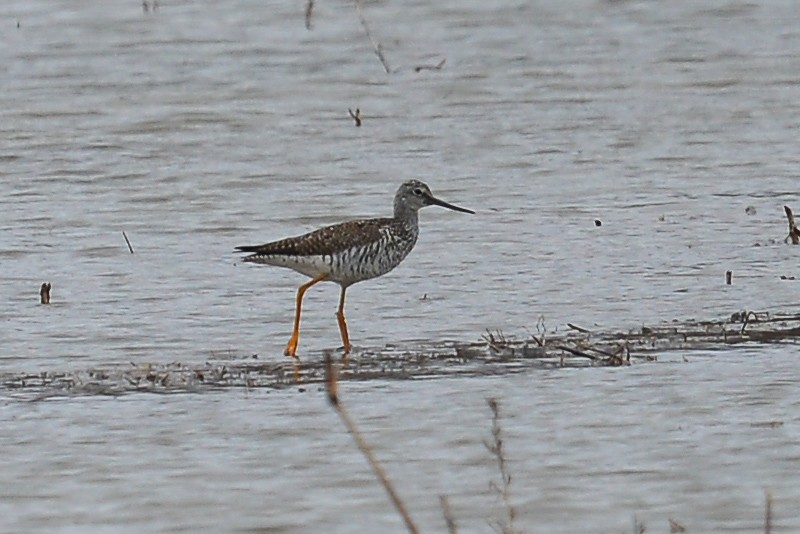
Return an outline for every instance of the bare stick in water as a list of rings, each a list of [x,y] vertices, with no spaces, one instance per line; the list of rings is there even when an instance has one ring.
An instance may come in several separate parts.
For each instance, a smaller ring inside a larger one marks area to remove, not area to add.
[[[330,354],[326,352],[325,357],[326,387],[329,401],[339,415],[358,447],[367,459],[374,473],[382,483],[399,514],[401,515],[408,531],[413,534],[417,534],[418,530],[406,509],[404,504],[395,490],[387,475],[378,461],[374,453],[357,428],[353,420],[342,404],[337,392],[337,372]]]
[[[500,531],[504,534],[517,534],[519,531],[515,528],[514,523],[516,515],[516,510],[510,500],[510,493],[511,475],[508,468],[505,456],[502,429],[500,422],[499,404],[497,400],[493,398],[488,398],[487,402],[492,412],[492,441],[484,444],[495,457],[498,463],[501,479],[500,485],[493,483],[492,484],[502,499],[505,507],[506,515],[506,520],[499,522]]]
[[[374,38],[364,15],[360,0],[354,0],[354,4],[361,24],[372,45],[374,52],[380,61],[384,68],[386,73],[390,73],[390,68],[386,59],[383,53],[381,44]]]
[[[124,231],[123,230],[122,234],[126,242],[128,247],[131,254],[134,254],[134,251],[130,241],[128,238],[128,237]]]
[[[686,528],[682,525],[676,521],[668,517],[668,521],[670,526],[670,533],[673,534],[683,533],[686,532]]]
[[[311,20],[313,12],[314,6],[314,0],[307,0],[305,11],[305,26],[309,31],[312,26]]]
[[[766,494],[765,513],[764,534],[771,534],[772,530],[772,496],[771,492],[767,491]]]
[[[438,63],[434,65],[421,65],[415,66],[413,70],[416,72],[419,72],[425,70],[437,71],[442,69],[446,61],[446,57]]]
[[[457,534],[457,528],[454,517],[450,508],[449,503],[447,497],[442,495],[440,498],[440,505],[442,509],[443,515],[445,519],[449,534]]]
[[[796,245],[800,244],[800,230],[797,226],[794,218],[792,210],[787,206],[783,206],[788,220],[789,228],[789,235],[785,238],[784,242],[791,240],[792,244]]]
[[[48,282],[46,282],[41,285],[40,290],[40,300],[41,304],[50,304],[50,298],[51,284]]]
[[[354,119],[356,127],[360,127],[362,123],[362,120],[360,114],[360,110],[358,107],[354,113],[350,108],[348,108],[348,112],[352,119]]]

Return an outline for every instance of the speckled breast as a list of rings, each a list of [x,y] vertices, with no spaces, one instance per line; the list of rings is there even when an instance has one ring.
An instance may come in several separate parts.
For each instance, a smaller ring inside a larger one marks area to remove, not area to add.
[[[336,254],[332,258],[330,279],[344,285],[348,285],[380,276],[387,273],[399,265],[414,247],[418,236],[417,228],[405,228],[401,231],[397,231],[393,228],[383,228],[381,232],[381,239],[365,245],[351,248]]]

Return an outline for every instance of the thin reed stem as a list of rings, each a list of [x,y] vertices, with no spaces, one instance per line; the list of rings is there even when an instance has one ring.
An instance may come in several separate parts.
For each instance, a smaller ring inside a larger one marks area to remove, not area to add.
[[[383,485],[396,509],[401,516],[408,531],[413,534],[417,534],[418,530],[404,504],[370,446],[359,431],[355,423],[343,405],[337,391],[337,372],[330,354],[325,353],[326,387],[329,401],[339,415],[358,447],[367,459],[374,473]]]

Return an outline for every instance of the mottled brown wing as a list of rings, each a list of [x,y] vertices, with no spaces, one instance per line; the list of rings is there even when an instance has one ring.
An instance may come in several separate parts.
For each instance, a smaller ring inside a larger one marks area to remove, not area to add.
[[[260,245],[244,246],[235,247],[238,251],[254,253],[246,258],[261,256],[294,255],[298,256],[321,255],[331,255],[355,247],[365,246],[380,239],[382,229],[392,224],[393,219],[365,219],[351,221],[322,228],[303,235]]]

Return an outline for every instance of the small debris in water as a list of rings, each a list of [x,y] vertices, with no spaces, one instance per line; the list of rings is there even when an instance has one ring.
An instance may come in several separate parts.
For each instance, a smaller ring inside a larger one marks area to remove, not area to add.
[[[787,206],[783,206],[788,220],[789,230],[789,234],[784,240],[785,244],[790,241],[794,245],[800,244],[800,229],[797,227],[792,210]]]
[[[572,329],[583,333],[591,333],[591,331],[585,328],[581,327],[578,326],[572,323],[567,323],[567,326]]]
[[[753,206],[747,206],[745,209],[745,213],[748,215],[756,215],[757,213],[757,211],[755,207]]]
[[[350,116],[354,119],[356,127],[360,127],[362,123],[361,117],[360,114],[360,110],[358,107],[354,113],[350,108],[348,108],[348,112]]]
[[[682,533],[686,532],[686,528],[676,521],[670,518],[668,518],[669,523],[670,527],[670,532],[671,534]]]
[[[784,421],[767,421],[763,422],[755,422],[750,424],[751,427],[756,428],[778,428],[784,425]]]
[[[130,241],[126,233],[126,232],[123,231],[122,234],[124,238],[129,250],[131,254],[134,254],[134,251]]]
[[[731,285],[732,283],[732,272],[733,271],[730,270],[726,271],[726,283],[727,285]]]
[[[598,227],[602,226],[602,221],[596,218],[594,222],[596,227]]]
[[[40,290],[40,300],[41,304],[49,304],[51,296],[50,295],[52,285],[48,282],[46,282],[41,285]]]
[[[314,0],[307,0],[305,11],[305,26],[307,30],[312,30],[312,18],[314,6]]]
[[[419,72],[425,70],[437,71],[441,70],[444,65],[446,61],[446,58],[434,65],[418,65],[413,68],[414,72]]]

